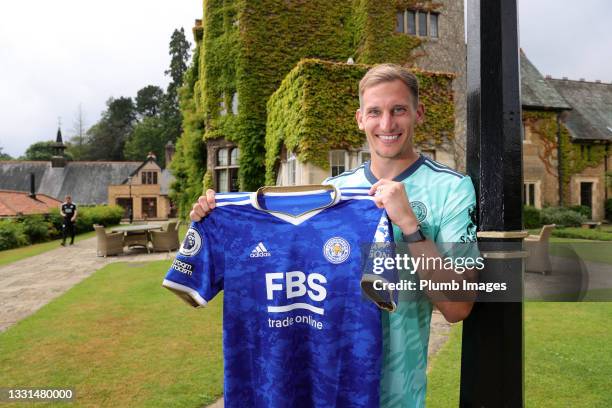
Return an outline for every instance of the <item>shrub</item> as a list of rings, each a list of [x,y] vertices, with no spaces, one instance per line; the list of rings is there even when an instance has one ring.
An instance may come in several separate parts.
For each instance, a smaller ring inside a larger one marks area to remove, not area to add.
[[[582,215],[588,219],[590,219],[592,215],[592,212],[590,207],[582,205],[577,205],[567,208],[570,210],[577,212]]]
[[[16,222],[14,220],[10,220],[0,220],[0,250],[4,250],[18,247],[26,245],[29,243],[28,238],[24,231],[24,227],[22,223]]]
[[[612,198],[610,198],[606,200],[605,205],[605,218],[610,221],[612,221]]]
[[[23,227],[24,232],[27,236],[30,243],[34,243],[43,242],[48,240],[51,234],[50,234],[53,227],[51,223],[45,219],[42,215],[30,215],[32,216],[27,216],[20,219],[19,220]]]
[[[51,225],[50,232],[50,239],[61,237],[62,232],[62,228],[63,218],[60,214],[58,209],[52,209],[50,213],[46,217],[48,221]]]
[[[563,207],[546,207],[541,212],[541,219],[543,224],[555,224],[560,227],[577,227],[587,220],[588,218],[579,213]]]
[[[103,225],[107,227],[113,225],[119,224],[123,215],[124,211],[122,207],[118,206],[109,206],[104,205],[100,206],[90,207],[85,208],[87,215],[90,219],[92,223],[90,230],[93,230],[93,224]]]
[[[538,228],[542,226],[541,215],[540,210],[534,207],[530,206],[523,206],[523,217],[525,228],[530,229],[534,228]]]

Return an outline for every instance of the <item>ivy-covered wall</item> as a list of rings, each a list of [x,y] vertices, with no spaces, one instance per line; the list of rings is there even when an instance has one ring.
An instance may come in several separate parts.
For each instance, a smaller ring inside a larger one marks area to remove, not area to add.
[[[582,172],[589,167],[596,167],[605,161],[606,154],[605,145],[573,143],[569,131],[562,121],[557,124],[557,112],[547,111],[523,110],[523,121],[535,135],[539,136],[544,146],[544,151],[540,158],[547,171],[552,172],[558,177],[559,168],[551,161],[553,156],[552,152],[557,151],[560,140],[561,146],[561,170],[563,189],[562,204],[570,205],[570,190],[569,186],[571,177]],[[589,155],[585,152],[588,145]]]
[[[358,82],[371,66],[359,64],[350,65],[313,59],[304,59],[285,78],[276,92],[270,97],[267,108],[268,116],[265,148],[266,152],[266,184],[275,184],[281,149],[283,144],[291,151],[295,153],[301,162],[309,162],[325,169],[329,167],[328,152],[332,149],[342,149],[357,148],[364,144],[365,136],[358,128],[354,120],[355,111],[359,107],[358,96]],[[433,145],[452,138],[454,126],[454,108],[452,88],[453,75],[449,74],[415,71],[420,83],[420,100],[427,108],[426,121],[416,129],[415,145],[427,139]]]
[[[204,0],[203,37],[201,48],[199,95],[205,125],[203,138],[208,139],[221,137],[237,143],[240,148],[240,185],[242,190],[253,190],[264,183],[265,133],[267,118],[266,105],[270,96],[279,86],[282,80],[301,59],[310,57],[343,63],[351,56],[358,62],[368,63],[387,62],[408,63],[412,60],[411,51],[421,42],[416,37],[395,33],[396,11],[418,4],[413,0],[305,0],[297,1],[275,0]],[[233,94],[238,93],[238,112],[234,115],[231,110]],[[431,1],[420,1],[418,7],[434,9],[436,5]],[[227,113],[222,116],[222,103]]]

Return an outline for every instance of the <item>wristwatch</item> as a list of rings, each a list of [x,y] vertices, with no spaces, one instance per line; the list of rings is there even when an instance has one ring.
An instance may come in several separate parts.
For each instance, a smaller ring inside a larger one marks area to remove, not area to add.
[[[424,241],[426,240],[426,238],[422,231],[420,226],[418,226],[416,231],[412,233],[407,235],[402,232],[402,239],[404,243],[414,243]]]

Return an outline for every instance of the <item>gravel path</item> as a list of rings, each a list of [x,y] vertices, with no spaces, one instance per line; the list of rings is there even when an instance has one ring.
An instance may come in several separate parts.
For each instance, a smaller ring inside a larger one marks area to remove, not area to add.
[[[147,254],[144,250],[136,249],[125,255],[105,258],[96,256],[96,237],[81,241],[77,241],[73,246],[62,247],[0,267],[0,332],[4,331],[15,323],[32,314],[44,305],[65,292],[73,286],[97,270],[112,262],[142,262],[167,259],[171,259],[175,254],[163,253],[157,253]]]

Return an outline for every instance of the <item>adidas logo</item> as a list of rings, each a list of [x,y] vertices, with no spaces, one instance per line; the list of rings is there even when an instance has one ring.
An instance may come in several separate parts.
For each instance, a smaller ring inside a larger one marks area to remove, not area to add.
[[[252,251],[250,255],[251,258],[260,257],[267,257],[271,256],[271,254],[265,247],[261,241]]]

